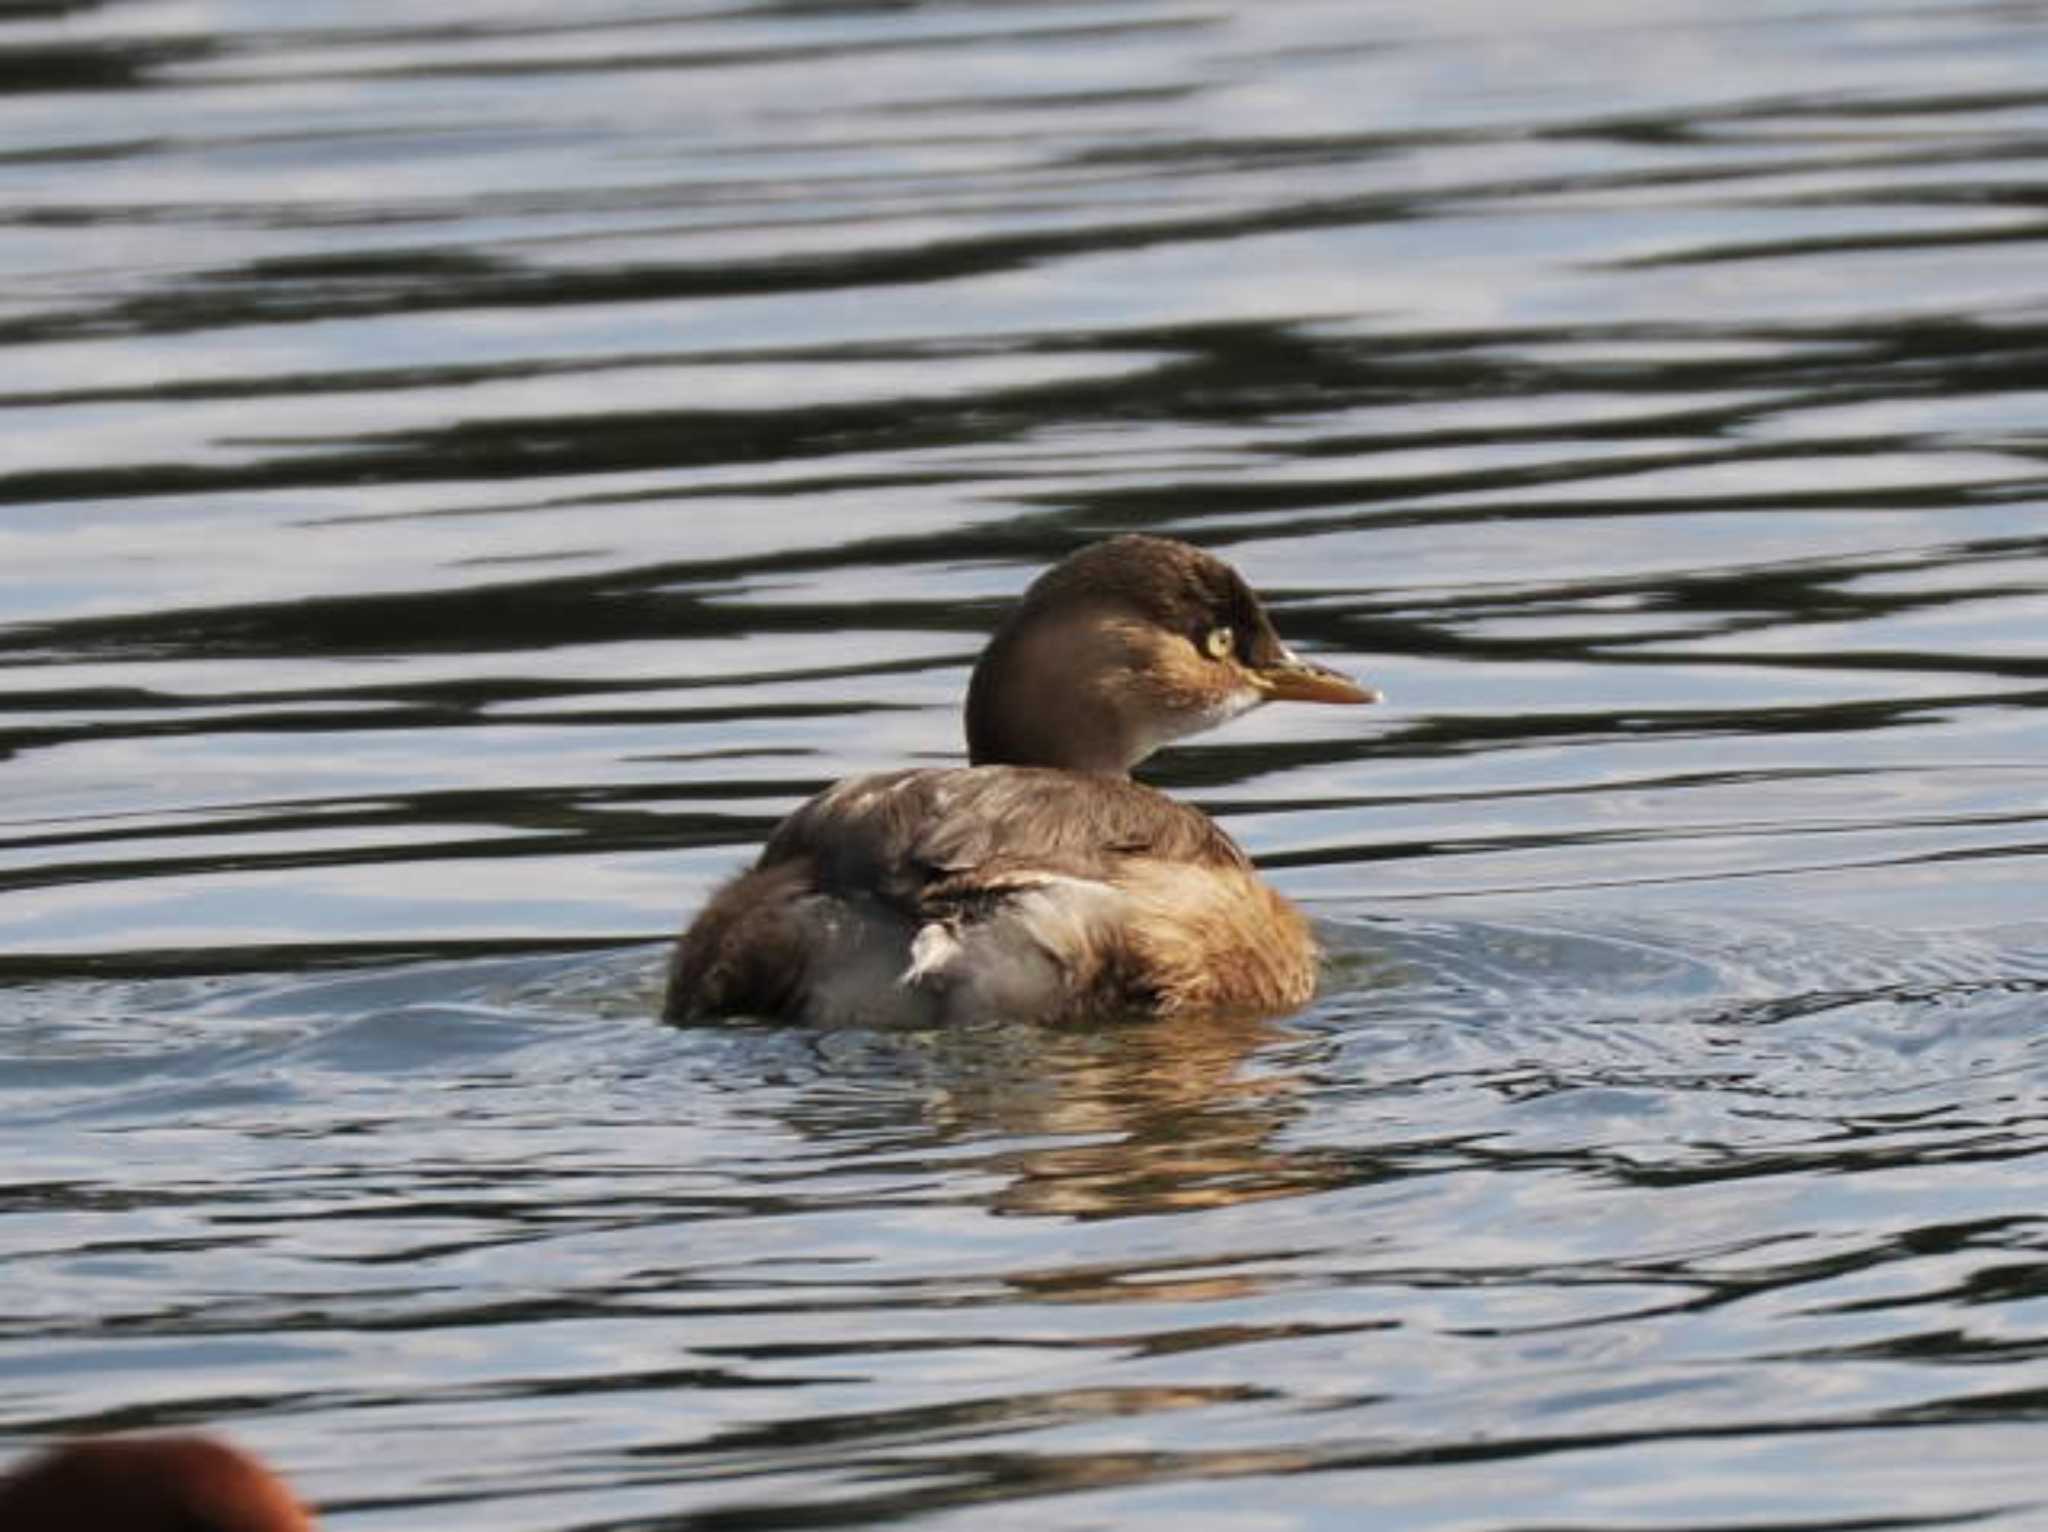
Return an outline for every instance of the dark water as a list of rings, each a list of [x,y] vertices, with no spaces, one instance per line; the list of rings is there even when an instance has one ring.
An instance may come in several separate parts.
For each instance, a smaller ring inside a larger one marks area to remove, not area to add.
[[[2031,4],[1194,4],[164,3],[13,6],[0,41],[0,1458],[60,1431],[204,1423],[265,1450],[351,1531],[850,1527],[1627,1529],[2041,1527],[2048,1366],[2048,7]],[[1321,920],[1335,961],[1323,999],[1280,1023],[923,1037],[655,1027],[662,938],[797,798],[847,771],[954,758],[964,669],[1000,603],[1066,549],[1132,527],[1192,536],[1240,563],[1298,644],[1372,677],[1394,700],[1375,714],[1268,711],[1162,758],[1151,778],[1216,813]]]

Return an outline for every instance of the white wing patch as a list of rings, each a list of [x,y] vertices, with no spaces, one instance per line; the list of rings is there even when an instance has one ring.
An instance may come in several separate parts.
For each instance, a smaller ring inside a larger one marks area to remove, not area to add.
[[[933,921],[920,927],[910,945],[910,964],[898,978],[897,983],[907,986],[915,985],[946,967],[964,951],[963,946],[956,931],[947,922]]]
[[[919,927],[909,943],[909,961],[896,980],[900,987],[936,986],[965,997],[978,997],[987,1009],[1011,1008],[1026,1013],[1062,1004],[1064,986],[1099,966],[1106,945],[1128,917],[1129,898],[1119,889],[1098,880],[1038,874],[1015,884],[993,912],[979,920],[932,920]]]

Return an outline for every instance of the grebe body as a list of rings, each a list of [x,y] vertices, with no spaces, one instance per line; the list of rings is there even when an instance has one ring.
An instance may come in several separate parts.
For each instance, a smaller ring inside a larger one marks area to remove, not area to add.
[[[832,1026],[944,1026],[995,1015],[1065,1023],[1111,1016],[1290,1010],[1313,994],[1318,953],[1305,918],[1260,878],[1239,846],[1201,812],[1128,778],[1130,768],[1162,744],[1223,722],[1269,700],[1369,703],[1376,693],[1287,649],[1244,581],[1224,562],[1181,542],[1129,535],[1083,549],[1040,577],[992,638],[973,672],[966,709],[971,765],[886,772],[842,781],[803,804],[772,835],[754,866],[718,891],[682,936],[673,959],[665,1018],[681,1023],[745,1013]]]

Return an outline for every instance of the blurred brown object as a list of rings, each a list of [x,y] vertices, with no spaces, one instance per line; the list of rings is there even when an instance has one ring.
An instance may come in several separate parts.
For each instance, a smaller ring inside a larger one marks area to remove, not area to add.
[[[207,1436],[179,1436],[85,1439],[58,1446],[25,1462],[0,1479],[0,1528],[7,1532],[315,1532],[315,1522],[282,1480],[250,1455]]]

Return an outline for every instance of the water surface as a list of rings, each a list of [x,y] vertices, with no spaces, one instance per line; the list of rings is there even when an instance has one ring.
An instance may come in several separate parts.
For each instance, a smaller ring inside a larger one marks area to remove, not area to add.
[[[2048,1288],[2044,1211],[2048,397],[2048,14],[2028,5],[1315,3],[300,5],[132,3],[15,8],[0,34],[0,1248],[0,1449],[80,1430],[207,1425],[272,1455],[342,1529],[726,1527],[1716,1529],[2037,1525]],[[1323,997],[1298,1018],[1071,1034],[1017,1022],[944,1037],[656,1027],[663,939],[797,800],[846,772],[955,758],[965,669],[1002,603],[1062,552],[1122,529],[1193,537],[1244,568],[1294,642],[1383,686],[1382,710],[1269,710],[1161,757],[1149,779],[1214,813],[1317,918],[1333,957]]]

